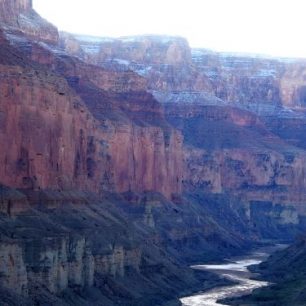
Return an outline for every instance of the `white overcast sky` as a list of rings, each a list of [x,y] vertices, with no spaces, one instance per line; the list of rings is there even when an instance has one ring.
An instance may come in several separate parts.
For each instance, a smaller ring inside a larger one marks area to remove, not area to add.
[[[144,34],[154,34],[177,35],[186,37],[192,47],[202,47],[221,51],[261,53],[279,56],[291,56],[306,57],[306,0],[149,0],[33,0],[34,8],[44,17],[56,25],[59,29],[74,33],[113,37]]]

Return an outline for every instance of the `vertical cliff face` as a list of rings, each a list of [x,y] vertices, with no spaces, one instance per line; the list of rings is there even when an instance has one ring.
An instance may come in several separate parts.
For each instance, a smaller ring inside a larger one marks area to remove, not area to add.
[[[182,138],[180,133],[173,130],[165,131],[159,127],[120,126],[113,130],[109,136],[109,146],[110,150],[112,167],[114,175],[114,181],[118,191],[122,192],[129,191],[133,191],[137,192],[153,190],[158,191],[169,197],[174,193],[177,194],[181,193],[182,169]]]
[[[228,106],[205,105],[186,103],[168,103],[165,107],[168,120],[175,127],[182,131],[184,138],[184,157],[183,190],[188,193],[197,194],[201,191],[210,194],[228,197],[233,196],[236,207],[242,204],[249,221],[263,237],[271,239],[281,236],[285,239],[295,236],[298,230],[305,227],[304,219],[306,214],[305,205],[305,164],[306,156],[305,151],[288,143],[285,137],[281,138],[270,131],[262,120],[255,114],[241,109]]]
[[[26,268],[24,263],[22,254],[22,250],[19,245],[13,244],[8,243],[6,244],[2,244],[0,257],[1,259],[1,264],[0,268],[1,274],[1,278],[0,283],[1,287],[8,288],[12,289],[15,292],[20,295],[28,295],[28,281],[26,272]]]
[[[199,49],[192,50],[193,62],[200,73],[206,75],[209,79],[209,83],[214,94],[221,99],[235,105],[244,107],[256,112],[260,112],[268,108],[274,109],[282,103],[281,98],[279,85],[280,79],[286,68],[286,62],[276,59],[271,59],[248,56],[241,56],[233,54],[226,54],[210,52]]]
[[[71,90],[64,79],[32,63],[4,42],[1,46],[0,58],[1,82],[0,88],[2,95],[0,103],[1,124],[0,139],[1,143],[7,150],[1,150],[0,156],[1,164],[1,183],[14,187],[35,189],[40,188],[77,188],[99,191],[100,172],[95,172],[101,165],[101,157],[99,157],[99,140],[95,121],[81,101]]]
[[[290,108],[295,108],[305,110],[306,102],[306,84],[305,79],[306,65],[305,61],[300,60],[290,65],[283,76],[281,80],[280,86],[283,104]]]
[[[101,93],[99,89],[95,89],[95,94],[93,94],[93,89],[89,90],[88,86],[83,84],[79,84],[76,89],[96,118],[103,124],[102,134],[107,151],[110,171],[104,175],[107,182],[111,177],[116,191],[122,192],[131,191],[137,192],[150,191],[155,191],[160,192],[170,198],[172,194],[177,194],[181,192],[182,176],[182,147],[183,143],[181,133],[175,130],[167,124],[165,119],[162,114],[160,106],[157,102],[151,95],[144,92],[132,91],[125,92]],[[97,96],[97,100],[92,98]]]
[[[38,15],[33,9],[32,0],[0,0],[0,23],[5,29],[8,33],[16,31],[20,31],[32,38],[38,40],[43,41],[54,44],[57,44],[59,35],[57,29],[51,24]]]
[[[89,62],[100,65],[117,65],[128,68],[145,77],[148,81],[149,89],[159,92],[163,91],[180,93],[189,92],[206,92],[232,104],[240,105],[258,112],[270,107],[272,110],[282,104],[282,95],[280,91],[280,80],[287,67],[288,62],[278,59],[269,59],[211,52],[203,49],[191,49],[186,41],[176,37],[158,37],[146,36],[123,38],[109,41],[97,38],[90,38],[82,36],[70,36],[66,34],[61,34],[61,44],[68,52],[79,55]]]
[[[100,176],[89,172],[87,163],[90,159],[95,160],[97,168],[99,161],[97,149],[98,141],[93,120],[88,113],[86,114],[79,104],[76,97],[70,96],[69,90],[62,87],[54,86],[50,77],[35,76],[35,71],[28,71],[16,69],[2,69],[2,75],[1,90],[4,94],[4,99],[1,100],[2,126],[0,138],[2,143],[9,150],[1,152],[1,182],[13,187],[28,188],[64,188],[81,187],[84,183],[84,190],[94,184],[97,188],[98,183],[92,180]],[[43,85],[39,82],[52,82],[47,85]],[[12,86],[17,85],[12,92]],[[90,176],[92,182],[88,183]]]
[[[182,176],[182,137],[180,132],[175,130],[167,123],[161,106],[153,96],[146,91],[147,81],[142,77],[129,70],[103,68],[86,64],[76,59],[72,60],[61,57],[53,60],[50,64],[66,78],[70,86],[74,89],[84,102],[90,111],[101,125],[99,132],[103,140],[104,154],[108,166],[103,175],[103,183],[104,189],[111,189],[120,192],[132,191],[136,192],[151,191],[160,192],[170,198],[172,194],[177,194],[181,192]],[[35,50],[31,55],[33,59],[44,61]]]
[[[93,286],[95,273],[111,277],[123,277],[128,268],[139,271],[141,255],[141,251],[135,247],[128,247],[130,237],[122,231],[122,225],[117,225],[107,237],[98,238],[93,230],[95,226],[105,226],[110,225],[114,226],[114,222],[118,222],[114,216],[109,221],[97,218],[97,212],[104,214],[101,208],[97,207],[93,210],[86,208],[82,213],[76,205],[74,211],[74,217],[68,221],[61,220],[60,214],[56,213],[52,222],[48,215],[34,210],[25,218],[16,217],[22,225],[23,230],[10,234],[2,232],[0,256],[1,260],[0,269],[0,288],[4,288],[25,298],[30,297],[34,299],[44,298],[40,290],[45,290],[45,295],[56,295],[70,288],[88,288]],[[118,245],[111,246],[115,238],[120,232],[127,241]],[[3,218],[0,226],[11,226],[15,223],[12,218]],[[38,226],[36,218],[44,221],[40,224],[40,232],[31,232],[31,226]],[[74,228],[77,222],[83,223],[83,230]],[[91,225],[85,221],[88,218],[97,225]],[[26,230],[27,232],[27,240],[21,243]],[[105,249],[99,250],[102,241]],[[93,239],[92,235],[96,236],[97,242]],[[105,238],[109,245],[105,244]]]
[[[4,32],[1,36],[2,41],[1,68],[1,90],[4,94],[1,103],[1,142],[9,149],[1,153],[1,182],[9,186],[30,189],[59,188],[63,190],[73,188],[95,191],[108,190],[121,192],[128,191],[159,191],[170,197],[172,193],[179,193],[181,189],[182,153],[180,135],[166,124],[160,105],[152,96],[146,93],[146,80],[131,71],[119,69],[102,69],[61,54],[59,50],[34,43],[37,39],[53,44],[57,43],[57,29],[45,21],[33,11],[32,1],[9,1],[1,0],[0,20],[4,25]],[[180,57],[175,50],[168,57]],[[49,68],[55,72],[50,74]],[[14,139],[8,135],[14,135]]]
[[[180,66],[188,64],[191,64],[191,52],[187,40],[180,37],[154,36],[124,37],[117,39],[113,39],[76,35],[75,36],[65,33],[61,33],[61,44],[69,53],[74,52],[74,53],[84,51],[83,55],[87,54],[91,52],[94,57],[87,57],[95,64],[101,64],[112,60],[124,64],[131,62],[138,64],[151,65],[171,65]]]
[[[1,170],[2,183],[14,187],[35,189],[42,188],[78,189],[95,191],[108,190],[121,192],[130,191],[158,191],[169,197],[174,193],[180,193],[182,172],[182,136],[166,123],[160,104],[149,94],[145,92],[146,80],[129,71],[108,70],[88,65],[78,60],[55,54],[51,51],[30,42],[14,43],[15,47],[9,46],[4,38],[2,52],[2,84],[1,90],[4,94],[1,108],[2,142],[9,146],[9,151],[2,151],[1,159],[3,166]],[[21,50],[18,58],[10,53],[17,48]],[[9,137],[8,130],[16,136],[13,142]],[[47,72],[52,67],[54,74]],[[29,63],[29,57],[34,61]]]
[[[8,24],[17,24],[17,21],[20,14],[25,14],[31,11],[32,9],[32,0],[21,0],[15,1],[5,0],[1,0],[0,3],[1,12],[0,14],[1,22]]]
[[[27,268],[28,290],[31,291],[35,290],[35,284],[44,284],[51,293],[56,294],[66,289],[70,286],[91,287],[93,284],[95,267],[94,269],[94,259],[90,249],[84,237],[78,239],[74,237],[70,239],[65,238],[61,239],[55,238],[51,239],[44,245],[39,241],[33,241],[27,245],[24,251],[25,253],[25,262],[24,264]]]

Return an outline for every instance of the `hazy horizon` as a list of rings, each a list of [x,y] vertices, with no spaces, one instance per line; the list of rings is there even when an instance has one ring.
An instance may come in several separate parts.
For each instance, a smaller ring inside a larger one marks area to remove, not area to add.
[[[38,13],[58,27],[60,30],[83,35],[118,38],[124,36],[153,35],[179,36],[187,39],[192,48],[203,48],[223,52],[234,52],[286,57],[306,57],[306,45],[303,41],[303,30],[306,25],[306,21],[303,16],[305,3],[301,0],[271,0],[267,1],[261,0],[254,1],[238,0],[170,0],[164,1],[158,0],[150,2],[142,0],[132,0],[128,1],[120,0],[105,1],[93,0],[82,1],[74,0],[55,0],[51,2],[44,0],[34,0],[33,4]]]

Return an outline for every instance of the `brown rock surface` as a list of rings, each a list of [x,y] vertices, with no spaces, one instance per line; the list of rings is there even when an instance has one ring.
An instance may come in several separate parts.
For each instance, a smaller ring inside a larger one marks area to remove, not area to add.
[[[304,95],[303,88],[305,82],[303,78],[305,62],[292,59],[267,58],[253,55],[244,55],[225,53],[218,53],[203,49],[190,49],[187,41],[178,37],[156,36],[148,36],[124,37],[117,39],[107,39],[82,36],[75,36],[65,33],[61,33],[61,45],[68,53],[80,56],[86,61],[95,65],[119,67],[123,69],[131,69],[148,80],[149,89],[156,91],[195,92],[204,92],[212,94],[225,101],[253,111],[261,113],[269,110],[270,112],[281,106],[300,108],[303,104]]]

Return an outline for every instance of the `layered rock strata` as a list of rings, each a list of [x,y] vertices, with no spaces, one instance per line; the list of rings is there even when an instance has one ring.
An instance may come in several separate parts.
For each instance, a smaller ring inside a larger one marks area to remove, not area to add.
[[[303,203],[305,199],[304,189],[305,181],[304,174],[305,154],[303,146],[303,124],[304,120],[303,95],[303,61],[217,53],[200,49],[190,49],[187,42],[180,38],[147,36],[133,37],[110,40],[61,34],[61,42],[66,51],[76,55],[88,62],[105,67],[127,70],[131,69],[146,79],[150,90],[154,93],[155,98],[164,105],[167,118],[174,128],[181,130],[184,136],[184,156],[183,191],[205,190],[206,192],[235,194],[245,199],[249,204],[264,201],[283,206],[283,210],[294,208],[298,214],[304,215]]]

